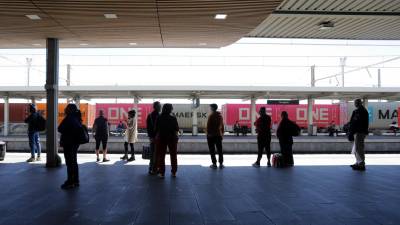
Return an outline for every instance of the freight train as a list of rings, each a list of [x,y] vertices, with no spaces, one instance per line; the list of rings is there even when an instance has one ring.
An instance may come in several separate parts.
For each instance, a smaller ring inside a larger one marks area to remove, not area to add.
[[[313,108],[313,123],[318,129],[323,130],[333,121],[336,125],[341,126],[348,121],[354,108],[353,103],[345,103],[341,104],[316,104]],[[80,104],[84,122],[88,127],[92,126],[95,116],[98,115],[99,110],[103,110],[111,125],[113,130],[119,122],[126,120],[128,111],[134,108],[133,104],[123,104],[115,103],[113,104]],[[390,125],[393,121],[398,122],[398,114],[399,102],[371,102],[367,105],[370,116],[370,126],[371,130],[388,130]],[[267,113],[271,115],[273,123],[279,123],[281,111],[287,111],[291,119],[298,123],[300,127],[307,128],[307,105],[303,104],[293,105],[279,105],[257,104],[256,106],[257,112],[262,105],[267,108]],[[227,131],[232,131],[236,120],[240,125],[250,127],[251,122],[250,104],[228,104],[222,105],[221,109],[224,119]],[[177,118],[180,126],[183,131],[191,132],[192,127],[192,118],[193,116],[191,104],[174,104],[174,114]],[[10,106],[10,123],[19,124],[23,123],[24,119],[27,115],[27,104],[16,104],[12,103]],[[147,116],[152,110],[152,104],[138,104],[138,127],[143,131],[146,127],[146,120]],[[205,104],[201,104],[197,112],[199,132],[205,131],[204,130],[209,112],[209,106]],[[59,104],[58,122],[63,118],[63,110],[66,104]],[[38,110],[45,115],[45,104],[38,104]],[[3,104],[0,104],[0,123],[3,123]]]

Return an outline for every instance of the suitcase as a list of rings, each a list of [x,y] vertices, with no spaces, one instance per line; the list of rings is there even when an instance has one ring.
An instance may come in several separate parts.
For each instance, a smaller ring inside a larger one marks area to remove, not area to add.
[[[275,153],[274,155],[273,153],[272,160],[272,166],[278,168],[284,167],[283,157],[281,153]]]
[[[0,161],[3,161],[5,157],[6,151],[6,143],[2,141],[0,141]]]
[[[146,159],[147,160],[151,159],[152,155],[152,153],[150,147],[150,146],[143,145],[145,146],[143,146],[142,155],[142,159]]]

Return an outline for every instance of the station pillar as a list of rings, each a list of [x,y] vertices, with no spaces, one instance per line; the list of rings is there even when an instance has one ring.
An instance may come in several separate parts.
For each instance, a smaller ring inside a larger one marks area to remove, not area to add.
[[[31,100],[31,104],[36,104],[36,98],[32,96],[30,100]]]
[[[368,110],[368,98],[366,97],[363,98],[363,103],[364,107]]]
[[[46,107],[47,112],[46,135],[46,167],[56,167],[61,165],[61,161],[58,155],[58,148],[57,127],[58,105],[58,83],[59,75],[58,71],[59,61],[59,42],[57,38],[47,38],[46,53],[46,86],[45,84],[47,104]]]
[[[193,136],[197,136],[198,134],[198,118],[197,113],[198,115],[198,109],[200,105],[200,98],[196,97],[192,100],[192,133]]]
[[[138,96],[135,95],[134,98],[133,109],[134,109],[136,113],[135,118],[137,124],[138,121],[138,117],[140,116],[139,109],[139,101],[140,101]]]
[[[311,136],[313,135],[313,109],[314,101],[312,97],[310,95],[307,99],[307,115],[308,121],[307,119],[308,129],[308,135]]]
[[[4,119],[3,134],[4,136],[8,136],[9,130],[9,98],[10,97],[6,96],[4,98]]]
[[[256,99],[253,95],[251,98],[251,107],[250,111],[251,115],[251,133],[252,135],[256,135],[256,128],[254,124],[256,120],[256,114],[257,116],[256,107]]]
[[[79,95],[78,95],[73,98],[73,99],[78,109],[80,109],[80,103],[81,99]]]

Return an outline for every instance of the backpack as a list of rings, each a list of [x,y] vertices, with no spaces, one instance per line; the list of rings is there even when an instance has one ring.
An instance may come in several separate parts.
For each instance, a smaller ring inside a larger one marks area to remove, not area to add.
[[[39,131],[45,131],[46,129],[46,120],[43,116],[39,115],[38,114],[36,121],[36,130]]]
[[[272,155],[272,165],[273,167],[280,168],[284,167],[284,163],[282,154],[280,153],[276,153]]]
[[[89,143],[89,138],[90,140],[89,136],[88,129],[85,125],[82,124],[82,125],[79,131],[79,144],[84,144]]]

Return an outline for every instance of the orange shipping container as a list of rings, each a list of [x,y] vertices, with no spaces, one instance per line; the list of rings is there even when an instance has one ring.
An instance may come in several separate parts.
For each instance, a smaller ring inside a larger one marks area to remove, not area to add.
[[[82,115],[83,124],[90,128],[92,127],[95,117],[95,105],[91,105],[87,103],[80,103],[80,108]],[[67,104],[65,103],[60,103],[58,106],[58,124],[60,124],[64,117],[64,110]],[[46,116],[46,104],[44,103],[40,103],[36,105],[38,110],[45,118]]]

